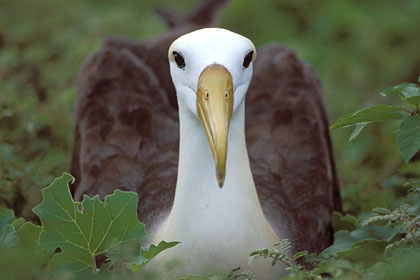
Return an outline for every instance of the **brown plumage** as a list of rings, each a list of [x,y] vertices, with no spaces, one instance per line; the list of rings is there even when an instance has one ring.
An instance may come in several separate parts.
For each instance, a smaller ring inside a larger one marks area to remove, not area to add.
[[[181,35],[196,29],[212,25],[225,1],[203,1],[188,15],[184,17],[162,10],[158,12],[173,29],[169,33],[143,43],[117,38],[108,39],[100,50],[87,59],[79,74],[76,107],[75,132],[71,173],[78,179],[72,189],[75,198],[80,200],[84,194],[105,196],[117,188],[139,193],[139,218],[152,231],[156,223],[168,214],[173,201],[177,174],[179,133],[176,96],[169,72],[167,53],[170,44]],[[307,250],[318,253],[332,242],[332,210],[341,210],[341,205],[328,128],[328,122],[322,98],[322,88],[316,75],[308,65],[300,61],[293,52],[278,43],[259,48],[252,81],[247,94],[246,105],[246,137],[251,166],[260,201],[267,219],[276,231],[285,226],[290,229],[294,250]],[[214,12],[205,16],[199,16],[207,11]]]

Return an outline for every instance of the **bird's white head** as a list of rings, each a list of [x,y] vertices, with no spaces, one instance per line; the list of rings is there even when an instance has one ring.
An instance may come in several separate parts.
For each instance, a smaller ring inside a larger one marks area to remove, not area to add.
[[[252,42],[245,37],[230,31],[218,28],[205,28],[183,35],[173,42],[168,52],[171,76],[177,92],[178,103],[200,119],[206,132],[215,163],[217,180],[221,188],[224,182],[227,151],[228,130],[231,117],[244,100],[252,75],[253,62],[256,57],[256,49]]]

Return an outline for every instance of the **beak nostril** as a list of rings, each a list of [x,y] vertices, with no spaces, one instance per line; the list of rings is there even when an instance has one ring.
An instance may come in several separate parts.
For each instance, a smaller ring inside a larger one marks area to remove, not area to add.
[[[208,101],[209,97],[209,93],[208,90],[205,94],[205,97]]]
[[[225,98],[228,99],[229,97],[229,93],[227,92],[225,92]]]

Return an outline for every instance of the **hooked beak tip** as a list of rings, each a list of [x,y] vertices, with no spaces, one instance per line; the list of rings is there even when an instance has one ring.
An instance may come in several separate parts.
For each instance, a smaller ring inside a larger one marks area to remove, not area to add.
[[[222,189],[224,184],[225,179],[223,175],[223,178],[219,178],[219,175],[218,177],[217,175],[218,178],[217,178],[219,189]]]

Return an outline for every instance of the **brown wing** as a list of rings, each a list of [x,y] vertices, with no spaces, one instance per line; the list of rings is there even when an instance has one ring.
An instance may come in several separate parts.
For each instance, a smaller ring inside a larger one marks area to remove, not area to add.
[[[278,44],[273,44],[260,49],[254,67],[254,76],[247,94],[246,107],[246,128],[247,142],[253,174],[262,206],[266,216],[279,233],[286,227],[291,233],[294,250],[307,250],[318,253],[332,242],[332,210],[341,210],[341,205],[337,180],[328,127],[328,122],[323,101],[321,85],[314,71],[306,64],[297,59],[293,52]]]
[[[147,223],[151,220],[159,205],[167,205],[172,198],[174,190],[177,165],[178,124],[176,111],[171,108],[165,91],[160,85],[159,80],[149,66],[136,56],[130,49],[109,47],[105,45],[101,50],[89,58],[79,74],[76,113],[75,144],[71,171],[79,181],[73,189],[75,198],[80,199],[83,194],[98,194],[102,197],[117,188],[138,192],[141,200],[139,212],[143,222]]]
[[[176,182],[178,158],[178,121],[175,91],[170,77],[167,56],[167,51],[171,43],[184,33],[213,24],[225,0],[208,0],[200,2],[187,16],[177,16],[178,23],[168,11],[161,15],[167,23],[171,17],[172,26],[177,26],[171,32],[143,43],[134,42],[123,38],[112,38],[106,41],[100,50],[87,59],[78,75],[75,128],[71,172],[76,178],[76,183],[71,187],[75,199],[80,200],[83,194],[93,195],[98,194],[102,197],[113,192],[117,188],[134,191],[139,194],[139,218],[150,228],[154,222],[164,217],[172,204]],[[206,18],[198,16],[207,10]]]

